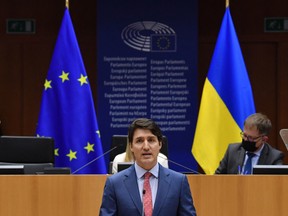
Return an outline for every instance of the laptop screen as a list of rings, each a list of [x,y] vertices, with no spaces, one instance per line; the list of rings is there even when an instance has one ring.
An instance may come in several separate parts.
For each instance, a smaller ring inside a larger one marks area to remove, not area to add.
[[[256,165],[254,166],[253,167],[253,174],[265,175],[287,175],[288,173],[288,165]]]

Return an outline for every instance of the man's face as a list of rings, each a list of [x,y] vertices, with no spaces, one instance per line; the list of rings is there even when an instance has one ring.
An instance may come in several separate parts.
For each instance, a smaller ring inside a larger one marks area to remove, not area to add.
[[[244,138],[242,139],[246,140],[251,141],[256,143],[256,147],[259,148],[264,143],[265,139],[266,136],[265,136],[261,134],[260,135],[258,129],[254,126],[252,127],[244,126],[244,131],[243,129]]]
[[[152,131],[145,129],[135,129],[134,134],[132,142],[130,146],[131,151],[134,155],[135,160],[139,166],[147,170],[150,170],[157,162],[157,157],[160,150],[163,144],[159,142],[157,137],[150,132]]]

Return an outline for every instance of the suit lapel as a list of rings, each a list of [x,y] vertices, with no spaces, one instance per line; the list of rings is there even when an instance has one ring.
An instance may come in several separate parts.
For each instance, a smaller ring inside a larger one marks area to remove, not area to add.
[[[137,208],[139,212],[140,216],[141,215],[142,209],[142,204],[139,192],[138,183],[135,170],[134,165],[127,169],[127,174],[125,174],[123,182],[127,190],[130,197]]]
[[[264,142],[264,146],[261,153],[257,164],[262,165],[264,165],[266,161],[268,152],[268,148],[266,144]]]
[[[238,150],[237,165],[238,166],[239,166],[243,167],[245,156],[245,150],[244,149],[240,147]],[[238,170],[238,167],[237,168]]]
[[[166,196],[167,198],[167,193],[169,192],[169,188],[171,183],[171,179],[169,178],[169,174],[160,164],[159,167],[159,171],[158,188],[157,193],[154,205],[153,214],[154,215],[158,215],[158,213],[161,208],[165,202]]]

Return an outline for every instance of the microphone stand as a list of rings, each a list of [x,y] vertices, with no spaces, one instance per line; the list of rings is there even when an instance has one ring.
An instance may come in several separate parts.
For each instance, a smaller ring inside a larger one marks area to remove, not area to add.
[[[107,151],[101,155],[97,157],[91,161],[85,164],[81,167],[74,171],[72,174],[74,174],[81,170],[92,163],[105,155],[109,153],[118,147],[119,146],[116,146],[111,149]]]
[[[190,169],[190,168],[180,164],[171,160],[167,158],[165,158],[158,154],[158,158],[159,157],[168,161],[174,164],[186,169],[193,173],[199,174],[202,175],[202,173],[200,173],[194,170]]]

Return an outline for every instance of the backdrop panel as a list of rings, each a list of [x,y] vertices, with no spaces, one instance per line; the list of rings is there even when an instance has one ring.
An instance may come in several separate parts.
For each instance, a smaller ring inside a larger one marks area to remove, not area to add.
[[[169,159],[196,170],[196,163],[191,153],[191,148],[198,111],[197,86],[197,61],[198,27],[197,0],[168,1],[150,0],[120,0],[116,1],[108,0],[98,0],[98,6],[97,29],[98,71],[98,103],[97,115],[104,152],[110,149],[111,143],[111,137],[115,134],[127,134],[128,125],[136,118],[141,117],[151,118],[159,124],[164,134],[168,139],[169,151]],[[169,166],[174,170],[187,172],[189,170],[170,163]],[[105,155],[108,165],[109,155]]]

